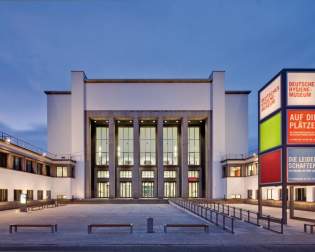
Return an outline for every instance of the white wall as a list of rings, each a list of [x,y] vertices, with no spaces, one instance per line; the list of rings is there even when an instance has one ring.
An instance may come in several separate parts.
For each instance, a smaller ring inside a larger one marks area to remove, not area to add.
[[[94,83],[88,83],[86,86],[86,110],[210,110],[210,83]]]
[[[75,171],[75,179],[72,184],[72,190],[74,197],[79,198],[85,198],[85,158],[84,154],[85,146],[84,147],[85,139],[84,131],[85,123],[84,119],[85,97],[85,87],[84,80],[85,76],[84,72],[80,71],[72,71],[71,74],[71,151],[72,159],[76,160]]]
[[[69,154],[71,153],[71,95],[63,94],[59,94],[57,95],[47,95],[47,119],[48,141],[48,151],[54,154],[60,155]]]
[[[258,188],[258,176],[251,176],[247,177],[230,177],[226,178],[227,184],[227,193],[226,197],[228,198],[232,198],[232,195],[241,195],[241,198],[246,199],[247,197],[247,191],[249,190],[253,190],[253,196],[254,200],[256,196],[256,191]]]
[[[226,145],[226,154],[241,154],[248,153],[248,95],[244,94],[225,94],[226,116],[226,139],[225,137]]]
[[[44,200],[46,197],[46,191],[50,190],[52,194],[52,198],[56,198],[58,194],[59,195],[64,195],[68,198],[71,198],[71,186],[72,178],[57,178],[39,175],[3,168],[0,168],[0,189],[8,189],[8,201],[14,201],[14,189],[23,190],[23,193],[26,193],[27,190],[33,190],[34,200],[37,200],[37,190],[43,190]]]
[[[226,124],[225,119],[225,97],[224,78],[225,72],[213,72],[211,78],[212,78],[211,93],[212,94],[211,103],[213,111],[212,112],[212,150],[212,198],[223,198],[226,193],[226,180],[222,178],[222,168],[221,161],[226,152],[225,129]]]

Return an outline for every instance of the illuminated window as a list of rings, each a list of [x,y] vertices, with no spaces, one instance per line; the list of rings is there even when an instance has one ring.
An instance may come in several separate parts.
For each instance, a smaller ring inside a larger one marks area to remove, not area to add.
[[[178,128],[176,127],[164,127],[163,130],[163,164],[166,165],[178,165]]]
[[[199,182],[190,182],[188,183],[189,191],[189,197],[191,198],[195,198],[199,197]]]
[[[37,193],[37,200],[43,200],[43,191],[42,190],[38,190]]]
[[[27,200],[33,200],[33,190],[27,190]]]
[[[132,178],[132,171],[120,171],[120,178]]]
[[[176,171],[164,171],[164,178],[176,178]]]
[[[195,170],[190,170],[192,171],[188,171],[188,178],[191,179],[198,179],[199,177],[199,171]]]
[[[8,201],[8,190],[6,189],[0,189],[0,202],[4,202]]]
[[[133,165],[133,128],[131,127],[119,127],[118,130],[118,144],[117,149],[118,165]]]
[[[123,198],[131,198],[132,196],[132,183],[130,182],[120,182],[120,197]]]
[[[241,175],[241,167],[230,167],[230,176],[233,177],[240,177]]]
[[[109,182],[98,182],[97,185],[97,197],[102,198],[108,198],[109,196]]]
[[[140,130],[140,164],[143,165],[155,165],[156,163],[156,132],[155,127],[141,127]]]
[[[198,127],[189,127],[188,130],[188,164],[191,165],[200,165],[200,128]]]
[[[14,201],[20,201],[20,197],[22,193],[22,190],[18,189],[14,189]]]
[[[68,177],[68,167],[57,167],[57,177]]]
[[[154,178],[154,171],[142,171],[142,178]]]
[[[154,197],[154,182],[142,182],[142,197],[147,198]]]
[[[246,167],[246,176],[252,176],[257,175],[257,170],[256,166],[257,167],[256,163],[250,163],[252,164],[248,164]]]
[[[176,182],[164,182],[164,197],[169,198],[176,197]]]
[[[97,178],[109,178],[109,171],[107,170],[101,170],[97,171]]]
[[[96,127],[96,151],[96,165],[108,165],[109,159],[109,132],[108,127]]]

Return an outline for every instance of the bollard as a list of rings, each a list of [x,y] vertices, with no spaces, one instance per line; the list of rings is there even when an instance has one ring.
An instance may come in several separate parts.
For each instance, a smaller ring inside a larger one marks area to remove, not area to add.
[[[147,233],[154,233],[153,226],[153,219],[154,218],[150,217],[148,218],[147,219]]]

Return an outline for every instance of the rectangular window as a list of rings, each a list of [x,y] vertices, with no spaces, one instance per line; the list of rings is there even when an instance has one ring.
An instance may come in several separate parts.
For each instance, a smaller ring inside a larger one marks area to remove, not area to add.
[[[200,128],[198,127],[189,127],[188,130],[188,165],[200,165]]]
[[[108,198],[109,196],[109,182],[98,182],[97,185],[97,197],[100,198]]]
[[[178,165],[178,128],[176,127],[163,127],[163,164],[166,165]]]
[[[140,130],[140,165],[156,165],[156,131],[155,127],[141,127]]]
[[[5,153],[1,153],[0,151],[0,167],[7,168],[7,154]]]
[[[188,180],[191,181],[195,181],[199,179],[199,171],[197,170],[192,170],[188,171]]]
[[[22,190],[16,189],[14,189],[14,201],[20,201],[20,197],[22,193]]]
[[[132,171],[120,171],[120,178],[132,178]]]
[[[109,131],[108,127],[96,127],[96,151],[96,165],[108,165],[109,161]]]
[[[248,190],[247,193],[247,198],[249,199],[253,199],[253,190]]]
[[[164,178],[176,178],[176,171],[172,171],[166,170],[168,171],[164,171]]]
[[[30,160],[26,160],[26,170],[27,172],[32,173],[33,171],[33,162]]]
[[[142,178],[154,178],[154,171],[142,171]]]
[[[97,171],[97,178],[109,178],[109,171],[107,170],[101,170]]]
[[[142,197],[146,198],[150,198],[154,197],[154,182],[142,182]]]
[[[256,163],[250,163],[252,164],[248,164],[246,167],[246,176],[252,176],[257,175]]]
[[[33,199],[33,190],[27,190],[27,200],[28,200],[32,201]]]
[[[42,190],[38,190],[37,193],[37,200],[43,200],[43,191]]]
[[[14,157],[13,164],[13,169],[16,170],[22,170],[22,158],[18,157]]]
[[[43,164],[39,163],[37,163],[37,174],[43,175]]]
[[[6,189],[0,189],[0,202],[4,202],[8,201],[8,190]]]
[[[189,188],[189,197],[191,198],[195,198],[199,197],[199,182],[189,182],[188,186]]]
[[[68,177],[68,167],[59,167],[58,165],[57,170],[57,174],[56,172],[57,177]]]
[[[51,192],[52,191],[48,190],[46,192],[46,198],[47,200],[51,200]]]
[[[241,177],[241,167],[230,167],[230,176],[233,177]]]
[[[304,188],[296,188],[295,191],[295,201],[306,201],[306,189]]]
[[[51,176],[51,172],[50,167],[49,165],[46,165],[46,176]]]
[[[120,197],[123,198],[131,198],[132,196],[132,183],[130,182],[120,182]]]
[[[273,198],[273,190],[271,189],[267,189],[267,200],[272,200]]]
[[[131,127],[118,127],[118,144],[117,149],[118,165],[132,165],[134,164],[133,157],[133,142],[134,144],[133,137],[133,128]]]
[[[176,182],[164,182],[164,197],[169,198],[176,197]]]

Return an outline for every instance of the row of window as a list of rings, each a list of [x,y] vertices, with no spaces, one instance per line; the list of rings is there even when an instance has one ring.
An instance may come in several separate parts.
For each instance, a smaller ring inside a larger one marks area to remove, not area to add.
[[[252,164],[247,164],[243,169],[243,167],[239,165],[235,166],[224,166],[223,169],[223,177],[238,177],[253,176],[258,174],[258,167],[257,169],[258,164],[256,163],[250,163]]]
[[[8,200],[8,189],[0,189],[0,202],[7,202]],[[22,195],[23,191],[19,189],[14,189],[13,193],[14,195],[14,201],[20,201],[21,193]],[[26,193],[27,200],[31,201],[34,200],[34,195],[33,190],[27,190]],[[37,200],[43,200],[44,198],[44,191],[42,190],[37,190]],[[46,199],[49,200],[51,199],[51,192],[52,191],[48,190],[46,192]]]
[[[188,179],[191,180],[199,179],[199,171],[197,170],[191,170],[189,171],[188,172]],[[101,170],[97,171],[97,178],[109,178],[109,171],[107,170]],[[124,171],[120,171],[119,176],[121,178],[132,178],[132,171],[127,170],[129,171],[122,170]],[[142,171],[141,173],[141,177],[144,178],[154,178],[154,171]],[[176,171],[166,170],[168,171],[164,171],[164,178],[176,178]],[[57,170],[57,177],[58,175],[58,168]]]
[[[117,151],[118,165],[134,165],[134,142],[133,127],[118,127],[118,134]],[[156,127],[140,127],[140,165],[147,166],[145,165],[151,166],[156,165]],[[179,148],[178,147],[179,142],[178,139],[178,127],[163,127],[163,165],[178,165]],[[109,132],[108,127],[96,127],[95,152],[96,165],[108,165],[109,161]],[[200,160],[200,127],[188,127],[188,165],[200,165],[201,161]]]
[[[119,185],[119,193],[120,193],[119,197],[124,198],[131,198],[132,196],[132,182],[120,182]],[[145,198],[150,198],[154,197],[154,182],[148,181],[146,181],[141,183],[142,193],[142,197]],[[176,182],[164,182],[164,197],[168,198],[177,197],[177,186]],[[97,185],[97,197],[102,198],[108,198],[109,196],[109,182],[98,182]],[[190,182],[188,183],[189,191],[189,196],[190,198],[194,198],[199,197],[199,182]]]

